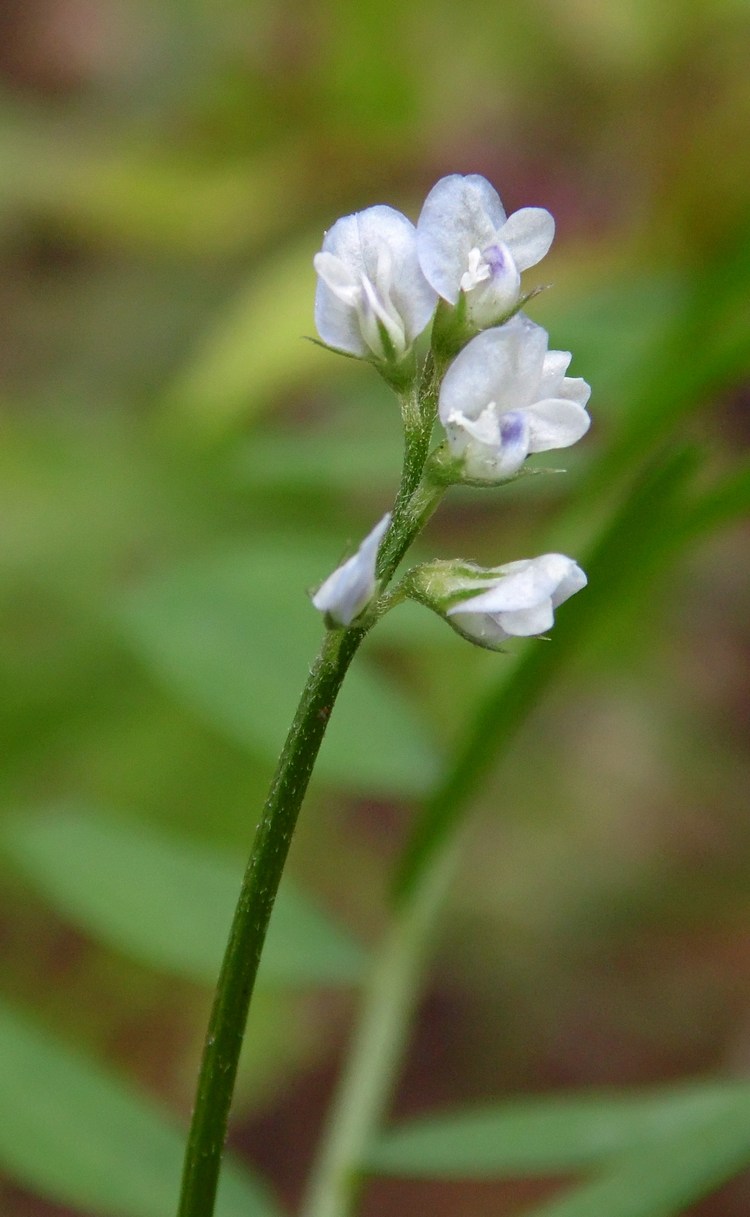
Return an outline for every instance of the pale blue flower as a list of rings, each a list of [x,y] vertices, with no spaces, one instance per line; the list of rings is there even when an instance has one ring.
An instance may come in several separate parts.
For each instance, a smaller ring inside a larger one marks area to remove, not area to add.
[[[494,568],[491,573],[493,581],[475,596],[461,601],[446,610],[448,620],[463,636],[493,650],[513,635],[525,637],[544,633],[552,627],[554,620],[554,609],[587,585],[586,575],[573,559],[557,553],[550,553],[531,559],[516,561]]]
[[[337,626],[348,627],[363,611],[371,601],[376,591],[376,562],[380,544],[390,524],[391,516],[388,512],[363,541],[356,553],[335,570],[324,582],[312,598],[313,605]]]
[[[584,380],[565,376],[571,357],[567,352],[547,350],[547,332],[519,313],[503,326],[484,331],[472,339],[449,367],[439,393],[439,412],[452,456],[460,461],[463,480],[492,483],[500,481],[517,472],[529,454],[571,446],[587,432],[591,421],[585,407],[591,391]]]
[[[555,225],[552,215],[543,208],[524,208],[507,217],[497,192],[485,178],[479,175],[453,175],[441,178],[428,195],[417,224],[417,245],[420,264],[428,281],[438,294],[452,305],[457,305],[461,291],[465,294],[468,319],[478,328],[496,324],[516,306],[520,295],[520,272],[540,262],[553,241]]]
[[[329,346],[352,355],[386,361],[400,361],[432,318],[437,298],[420,269],[416,248],[416,230],[406,216],[389,206],[379,205],[339,219],[325,235],[322,250],[314,257],[314,266],[319,278],[315,302],[315,321],[321,339]]]

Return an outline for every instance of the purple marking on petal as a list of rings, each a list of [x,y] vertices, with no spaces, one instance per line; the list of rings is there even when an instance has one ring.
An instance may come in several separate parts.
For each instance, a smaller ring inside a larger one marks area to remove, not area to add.
[[[504,446],[511,446],[520,442],[525,438],[526,426],[526,421],[524,416],[521,412],[513,411],[502,416],[500,420],[500,430],[501,444]]]
[[[508,272],[508,259],[503,249],[497,245],[490,245],[482,253],[483,258],[489,267],[493,278]]]

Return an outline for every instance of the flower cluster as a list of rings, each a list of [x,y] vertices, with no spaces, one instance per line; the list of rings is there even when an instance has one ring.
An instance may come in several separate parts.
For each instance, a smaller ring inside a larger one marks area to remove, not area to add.
[[[545,209],[530,206],[507,216],[496,190],[480,175],[450,175],[440,180],[428,194],[416,225],[395,209],[381,204],[339,219],[326,234],[314,263],[318,278],[314,317],[321,340],[334,350],[371,361],[394,387],[418,392],[423,430],[437,413],[445,438],[425,463],[422,478],[435,484],[496,485],[518,474],[531,454],[572,446],[589,428],[587,383],[567,375],[570,353],[548,349],[548,335],[522,313],[521,273],[537,264],[549,250],[554,234],[554,219]],[[554,607],[585,585],[585,576],[573,560],[557,553],[485,570],[462,563],[436,563],[415,569],[404,581],[405,592],[441,613],[459,633],[484,646],[494,648],[510,636],[542,633],[552,625]],[[327,579],[313,599],[332,628],[350,626],[375,601],[379,588],[376,572],[379,547],[391,524],[387,515],[367,537],[358,551]],[[430,384],[415,355],[415,342],[433,319]]]

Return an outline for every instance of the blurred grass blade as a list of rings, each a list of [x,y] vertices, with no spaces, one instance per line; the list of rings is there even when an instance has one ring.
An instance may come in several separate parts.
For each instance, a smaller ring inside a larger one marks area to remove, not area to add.
[[[445,778],[428,799],[405,854],[397,878],[397,892],[406,891],[467,809],[485,774],[497,763],[549,685],[582,644],[618,610],[622,602],[648,584],[647,572],[668,560],[683,509],[685,484],[696,467],[696,454],[682,450],[660,456],[632,490],[588,558],[581,562],[589,577],[588,587],[572,604],[563,606],[556,620],[553,644],[547,645],[533,638],[508,678],[503,677],[479,705],[465,732],[464,742]]]
[[[595,1094],[516,1101],[482,1109],[414,1120],[383,1133],[367,1155],[366,1168],[385,1175],[450,1179],[551,1175],[586,1169],[651,1146],[656,1141],[703,1131],[729,1112],[742,1111],[750,1118],[750,1084],[718,1083],[676,1087],[649,1094]]]
[[[686,542],[722,527],[728,526],[738,520],[744,520],[750,511],[750,463],[745,463],[727,475],[716,485],[702,494],[687,513],[682,525],[682,529]]]
[[[141,247],[177,257],[243,253],[287,229],[305,200],[296,139],[284,140],[269,151],[223,163],[156,139],[133,138],[123,130],[103,129],[100,122],[81,123],[64,137],[28,110],[16,109],[10,122],[6,105],[0,127],[0,155],[5,171],[0,182],[0,217],[29,214],[76,238],[94,239],[132,250]]]
[[[60,809],[6,821],[0,829],[0,846],[44,898],[64,917],[98,940],[151,967],[207,985],[215,984],[241,880],[242,860],[195,842],[162,834],[139,823],[129,823],[84,810]],[[286,880],[274,910],[260,974],[265,983],[281,985],[346,985],[358,982],[364,969],[364,952],[345,931],[334,924]]]
[[[316,539],[294,544],[287,538],[275,545],[271,539],[205,556],[156,576],[126,597],[120,616],[129,642],[164,686],[228,737],[273,763],[277,758],[292,718],[298,694],[321,641],[322,623],[305,590],[321,582],[341,559],[341,541],[327,545]],[[415,710],[395,686],[360,658],[347,678],[322,746],[315,778],[366,793],[412,797],[427,790],[437,774],[437,759]]]
[[[585,498],[603,489],[666,439],[667,435],[710,396],[743,379],[750,363],[750,299],[746,288],[750,274],[750,245],[745,224],[732,240],[726,241],[708,268],[695,275],[685,302],[678,308],[671,324],[631,376],[627,421],[607,451],[592,465],[580,491]]]
[[[533,1209],[526,1217],[678,1217],[693,1205],[750,1164],[750,1103],[746,1086],[738,1089],[733,1098],[729,1091],[723,1110],[717,1109],[703,1121],[674,1133],[636,1151],[601,1177],[585,1184],[560,1198]]]
[[[54,1202],[103,1217],[164,1217],[175,1210],[186,1133],[153,1101],[0,1002],[0,1164],[8,1177]],[[278,1217],[279,1212],[266,1189],[229,1160],[224,1168],[216,1217]]]
[[[247,286],[229,305],[224,315],[198,346],[198,350],[167,391],[167,410],[183,428],[186,418],[193,430],[211,439],[244,424],[268,406],[282,393],[301,383],[307,384],[330,373],[335,357],[304,338],[315,333],[311,290],[315,279],[311,260],[320,245],[321,233],[311,233],[291,247],[285,245],[256,270]]]

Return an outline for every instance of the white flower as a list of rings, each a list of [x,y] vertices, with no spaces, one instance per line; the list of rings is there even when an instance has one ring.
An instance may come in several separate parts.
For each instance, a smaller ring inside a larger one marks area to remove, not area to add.
[[[366,607],[372,599],[376,589],[375,567],[380,543],[389,527],[391,516],[388,512],[363,541],[356,553],[335,570],[324,582],[312,598],[313,605],[339,626],[347,627]]]
[[[494,483],[516,473],[530,453],[571,446],[587,432],[591,421],[585,407],[591,391],[584,380],[565,376],[572,355],[566,352],[547,350],[547,332],[519,313],[503,326],[484,331],[472,339],[449,367],[440,389],[439,412],[452,455],[462,461],[465,480]]]
[[[554,620],[554,609],[588,584],[586,575],[572,558],[552,552],[535,558],[512,562],[477,574],[485,576],[484,589],[478,595],[454,604],[445,610],[451,624],[465,637],[490,649],[495,649],[511,636],[525,637],[542,633],[550,629]]]
[[[462,176],[455,174],[440,179],[428,195],[417,224],[417,245],[420,264],[428,281],[438,294],[454,306],[458,301],[460,292],[465,292],[468,317],[478,328],[495,324],[517,304],[520,291],[520,272],[538,263],[548,251],[554,236],[554,220],[549,212],[541,208],[524,208],[507,217],[497,192],[485,178],[479,175]]]
[[[401,359],[431,319],[438,298],[421,272],[416,250],[416,231],[413,224],[401,213],[389,206],[379,205],[339,219],[325,235],[321,252],[314,257],[314,266],[319,277],[315,302],[315,319],[320,338],[330,346],[352,355],[390,361]]]

